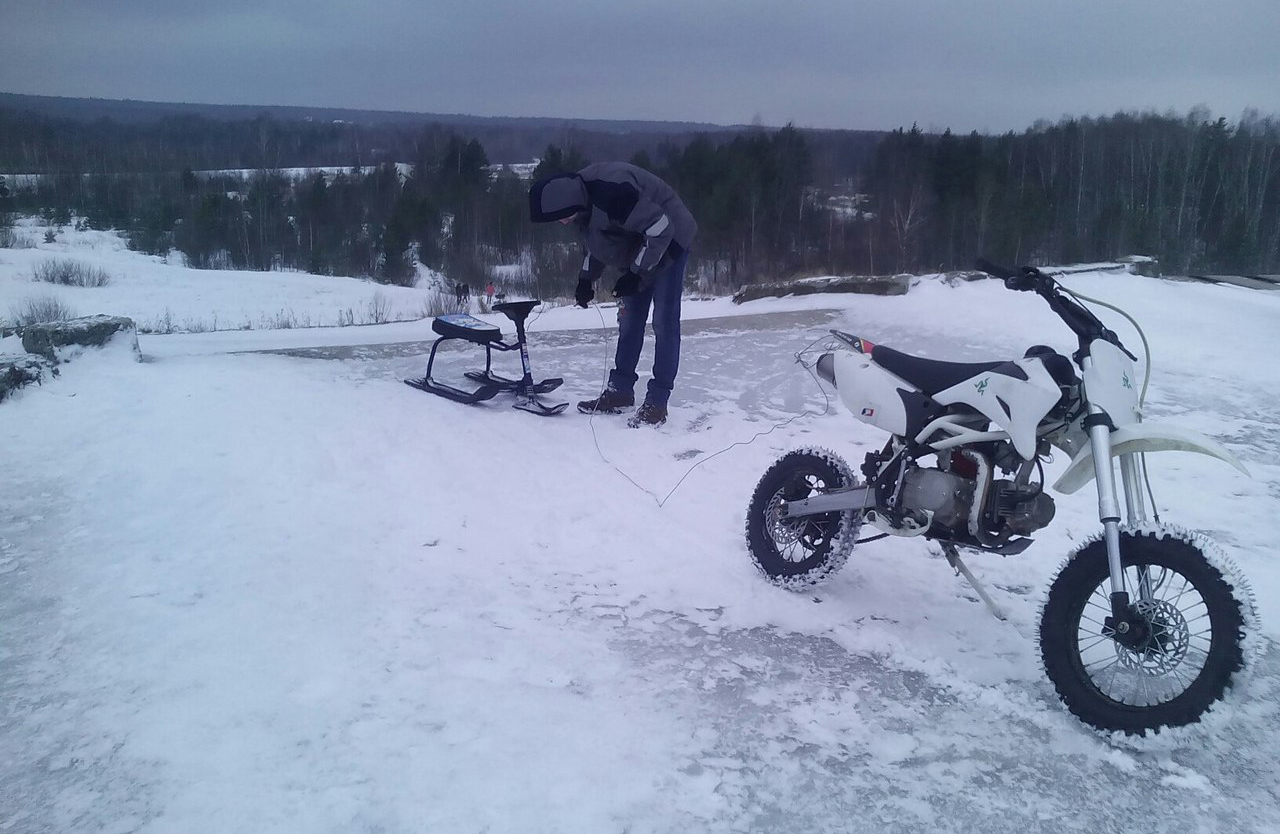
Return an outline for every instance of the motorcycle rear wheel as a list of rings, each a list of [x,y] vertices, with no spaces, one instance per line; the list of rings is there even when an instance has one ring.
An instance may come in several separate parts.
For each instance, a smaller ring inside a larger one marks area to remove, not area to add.
[[[812,447],[789,452],[772,464],[757,483],[748,508],[745,532],[749,552],[756,567],[771,583],[793,591],[803,591],[825,580],[844,565],[855,543],[861,524],[852,510],[788,519],[779,515],[782,502],[797,500],[857,484],[852,471],[838,455],[826,449]]]
[[[1175,527],[1121,530],[1120,545],[1130,602],[1145,625],[1146,639],[1137,649],[1120,644],[1102,622],[1110,613],[1110,585],[1105,541],[1097,537],[1076,551],[1053,582],[1040,617],[1039,640],[1043,665],[1061,700],[1079,719],[1101,730],[1137,735],[1196,722],[1222,697],[1244,665],[1243,642],[1247,623],[1253,622],[1252,594],[1227,560],[1209,557],[1196,536]]]

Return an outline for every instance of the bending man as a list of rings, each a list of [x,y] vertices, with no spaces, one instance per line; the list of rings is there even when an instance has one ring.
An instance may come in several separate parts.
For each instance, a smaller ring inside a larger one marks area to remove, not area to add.
[[[625,163],[607,162],[589,165],[576,173],[554,175],[535,182],[530,191],[530,214],[532,222],[560,222],[573,226],[583,239],[585,252],[575,295],[578,305],[585,308],[595,296],[595,284],[607,266],[621,271],[612,291],[618,299],[619,332],[614,364],[605,390],[596,398],[577,404],[582,413],[619,413],[635,404],[636,369],[643,345],[647,320],[652,306],[656,355],[644,402],[627,423],[633,427],[664,424],[679,364],[680,342],[680,308],[684,272],[698,224],[670,185],[645,169]]]

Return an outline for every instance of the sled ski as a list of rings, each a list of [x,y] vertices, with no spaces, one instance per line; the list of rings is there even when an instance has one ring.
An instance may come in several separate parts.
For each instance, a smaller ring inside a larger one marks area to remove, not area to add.
[[[488,383],[498,386],[499,390],[520,393],[522,380],[514,379],[490,372],[466,371],[463,376],[482,384]],[[534,393],[539,394],[548,393],[563,384],[563,378],[548,378],[533,384],[530,389]]]
[[[432,330],[439,335],[432,348],[424,377],[403,380],[407,385],[464,404],[472,404],[490,400],[500,392],[513,393],[517,398],[514,408],[543,416],[559,415],[569,403],[544,403],[538,396],[551,391],[563,384],[563,378],[549,378],[534,383],[531,372],[524,323],[530,311],[539,304],[540,300],[523,300],[495,304],[492,309],[507,316],[516,325],[516,339],[512,342],[503,341],[500,328],[464,313],[441,315],[432,320]],[[465,377],[479,384],[474,390],[467,391],[437,380],[432,375],[435,357],[440,345],[449,340],[461,340],[485,346],[486,363],[483,371],[467,371]],[[508,378],[492,371],[492,354],[494,350],[501,352],[520,350],[523,375],[520,379]]]
[[[437,382],[428,376],[403,380],[405,384],[423,391],[435,394],[460,403],[469,404],[481,402],[493,398],[501,389],[496,386],[482,386],[473,391],[464,391],[449,385]]]
[[[535,395],[529,395],[528,397],[513,404],[513,408],[542,416],[552,416],[560,413],[567,408],[569,402],[549,403],[544,403]]]

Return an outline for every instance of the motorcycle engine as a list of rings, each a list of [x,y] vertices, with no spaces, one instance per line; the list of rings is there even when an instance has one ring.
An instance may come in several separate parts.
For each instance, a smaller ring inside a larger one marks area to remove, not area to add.
[[[932,526],[963,536],[968,534],[970,511],[975,497],[976,481],[965,475],[934,468],[912,468],[907,470],[903,478],[901,496],[903,509],[909,512],[932,512]],[[995,534],[1027,535],[1048,525],[1055,515],[1055,505],[1052,497],[1036,486],[1017,486],[1010,480],[996,480],[990,489],[995,498],[996,521],[987,517],[983,522]]]
[[[932,468],[910,468],[904,475],[901,490],[903,508],[909,511],[929,511],[933,513],[933,524],[955,531],[967,531],[969,511],[973,501],[976,482],[971,478]]]
[[[1048,525],[1053,519],[1056,509],[1052,497],[1036,486],[1026,486],[1018,487],[1008,480],[999,480],[994,483],[992,488],[996,496],[997,515],[1004,520],[1009,531],[1019,535],[1027,535]]]

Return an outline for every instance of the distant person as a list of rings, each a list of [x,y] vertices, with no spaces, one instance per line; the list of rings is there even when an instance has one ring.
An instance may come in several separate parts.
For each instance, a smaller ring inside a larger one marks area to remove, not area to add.
[[[538,180],[530,189],[530,217],[536,223],[557,221],[573,227],[583,239],[585,255],[575,294],[577,305],[586,309],[595,296],[595,283],[607,265],[621,270],[612,292],[618,300],[618,342],[606,389],[596,398],[577,403],[582,413],[619,413],[635,404],[634,387],[639,378],[636,372],[651,306],[655,344],[654,364],[643,404],[627,422],[632,427],[664,424],[679,364],[680,344],[680,306],[685,270],[697,228],[696,221],[673,189],[659,177],[640,167],[618,161],[592,164],[575,173],[559,174]]]
[[[455,304],[459,306],[463,305],[464,295],[464,285],[460,282],[455,283]]]
[[[495,289],[491,280],[487,285],[485,290],[486,294],[486,301],[491,304],[493,300]]]

